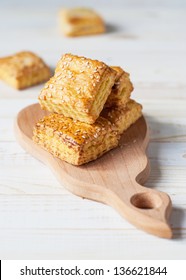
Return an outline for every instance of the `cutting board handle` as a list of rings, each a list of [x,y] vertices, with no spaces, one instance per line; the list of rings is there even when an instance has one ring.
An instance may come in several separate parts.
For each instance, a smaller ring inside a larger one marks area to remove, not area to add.
[[[130,222],[135,225],[139,228],[159,237],[170,238],[172,237],[172,232],[167,220],[169,216],[171,209],[171,202],[170,198],[166,193],[145,187],[141,185],[134,181],[132,185],[126,186],[122,189],[113,192],[111,196],[114,198],[108,203],[113,207],[123,216]]]

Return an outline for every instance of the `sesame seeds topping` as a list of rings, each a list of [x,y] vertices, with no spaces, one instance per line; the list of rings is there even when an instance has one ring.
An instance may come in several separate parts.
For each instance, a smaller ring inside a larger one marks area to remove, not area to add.
[[[68,62],[67,61],[63,61],[63,65],[66,66],[68,65]]]
[[[54,111],[60,114],[65,114],[65,115],[75,119],[78,119],[84,122],[94,122],[99,113],[96,108],[95,112],[91,109],[94,103],[96,95],[100,93],[96,91],[97,86],[102,87],[102,82],[105,83],[105,80],[102,69],[106,69],[107,65],[97,60],[94,60],[69,54],[65,54],[62,58],[58,63],[54,75],[47,84],[46,91],[46,102],[41,103],[44,107],[50,111]],[[47,98],[49,98],[52,93],[52,98],[48,103]],[[102,104],[102,98],[100,102]],[[47,93],[50,91],[50,94]]]
[[[63,99],[65,102],[69,102],[70,100],[69,96],[65,95],[64,94]]]
[[[45,97],[46,91],[41,91],[40,95],[39,96],[40,101],[41,100],[45,100],[47,98]]]
[[[52,96],[53,95],[49,92],[47,92],[47,97],[51,98]]]
[[[98,71],[98,67],[97,67],[92,71],[95,73],[100,73]]]
[[[105,67],[104,64],[98,66],[99,69],[103,69]]]
[[[61,79],[61,77],[59,76],[55,79],[58,81],[62,80]]]
[[[73,59],[74,58],[70,57],[68,58],[69,62],[73,60]]]

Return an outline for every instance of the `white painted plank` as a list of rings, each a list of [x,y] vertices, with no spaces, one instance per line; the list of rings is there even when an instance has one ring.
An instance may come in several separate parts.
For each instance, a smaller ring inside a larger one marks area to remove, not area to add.
[[[14,259],[96,259],[174,259],[185,259],[185,251],[186,247],[181,238],[179,238],[180,234],[176,235],[178,239],[174,240],[166,240],[157,238],[143,233],[137,230],[96,230],[55,230],[32,230],[5,230],[0,232],[0,238],[4,240],[4,241],[1,247],[1,255],[2,259],[9,259],[10,255]],[[185,230],[181,234],[182,238],[185,238],[186,234]]]
[[[118,214],[115,210],[110,207],[100,203],[80,198],[69,193],[59,195],[42,193],[42,195],[15,194],[11,196],[9,195],[0,195],[0,202],[1,220],[0,229],[12,230],[25,229],[45,229],[49,230],[60,229],[71,229],[75,230],[84,229],[105,229],[112,230],[121,229],[126,230],[136,228],[130,224]],[[174,230],[182,229],[186,228],[186,203],[182,200],[182,205],[180,200],[173,204],[173,211],[170,220],[171,225]],[[185,192],[180,193],[180,198]]]

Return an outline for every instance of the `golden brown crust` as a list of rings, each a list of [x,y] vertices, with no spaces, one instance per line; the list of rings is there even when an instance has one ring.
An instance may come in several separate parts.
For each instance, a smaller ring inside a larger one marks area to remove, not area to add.
[[[141,105],[140,105],[134,101],[130,101],[125,109],[123,108],[116,107],[111,110],[105,108],[101,115],[94,124],[88,124],[73,120],[58,114],[52,114],[44,118],[38,122],[34,130],[33,141],[55,156],[74,165],[80,165],[100,157],[104,153],[117,146],[121,134],[124,131],[141,116]]]
[[[111,68],[115,70],[117,73],[116,79],[110,95],[109,96],[106,102],[105,107],[120,106],[125,106],[129,100],[131,95],[131,93],[133,90],[133,86],[130,80],[130,75],[126,72],[120,67],[116,66],[111,66]]]
[[[94,123],[98,117],[111,91],[111,89],[115,82],[116,72],[104,63],[97,60],[94,60],[69,54],[65,54],[58,63],[54,75],[46,84],[39,96],[39,102],[42,108],[42,109],[61,114],[67,117],[70,117],[76,120],[88,123]]]
[[[91,124],[82,123],[63,116],[58,114],[51,114],[38,122],[34,131],[33,141],[38,144],[51,153],[55,156],[72,164],[76,165],[80,165],[95,159],[106,151],[111,149],[118,145],[118,141],[119,137],[112,129],[111,123],[107,120],[101,117],[99,117],[95,124]]]
[[[104,108],[102,112],[101,111],[101,116],[105,118],[111,122],[113,129],[114,129],[120,134],[121,134],[126,130],[134,123],[141,117],[142,113],[142,105],[138,103],[131,99],[128,102],[125,107],[121,106],[117,106],[109,108]]]
[[[25,88],[44,82],[50,78],[51,74],[49,67],[45,64],[43,60],[33,53],[32,52],[24,51],[26,52],[21,52],[17,53],[14,55],[2,58],[0,58],[0,79],[4,81],[14,87],[14,88],[21,89]]]
[[[105,25],[103,20],[94,10],[86,8],[71,8],[69,9],[61,9],[60,13],[59,14],[60,23],[60,27],[65,36],[78,36],[96,34],[105,32]]]

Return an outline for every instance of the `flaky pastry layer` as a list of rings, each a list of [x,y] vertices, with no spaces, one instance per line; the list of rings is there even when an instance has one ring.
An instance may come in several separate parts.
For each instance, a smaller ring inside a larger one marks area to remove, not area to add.
[[[23,89],[46,81],[50,78],[51,74],[49,67],[45,64],[43,60],[32,52],[25,51],[23,52],[19,52],[14,55],[2,58],[0,58],[0,79],[17,89]]]
[[[142,105],[131,99],[130,99],[128,103],[123,107],[124,106],[117,106],[109,108],[105,108],[101,113],[101,116],[105,118],[111,122],[113,129],[117,131],[120,135],[121,134],[126,130],[142,116]]]
[[[105,32],[105,25],[103,20],[94,10],[86,8],[71,8],[67,9],[61,9],[59,15],[60,27],[65,36],[79,36],[95,34],[101,33]]]
[[[57,65],[54,76],[46,83],[40,94],[38,99],[42,109],[61,114],[79,121],[89,123],[94,123],[99,116],[114,84],[117,72],[102,62],[70,54],[64,54]]]
[[[52,114],[45,117],[37,123],[33,133],[33,141],[49,152],[54,156],[58,158],[74,165],[80,165],[96,159],[109,150],[117,146],[122,133],[141,116],[141,105],[140,105],[134,101],[130,101],[125,109],[114,107],[110,112],[107,108],[102,112],[102,116],[99,117],[94,124],[83,123],[58,114]]]
[[[131,95],[131,93],[133,90],[133,86],[130,80],[130,75],[126,72],[120,67],[116,66],[111,66],[112,70],[113,68],[117,73],[116,80],[115,78],[115,83],[109,96],[106,102],[105,107],[120,106],[125,106],[129,100]]]

